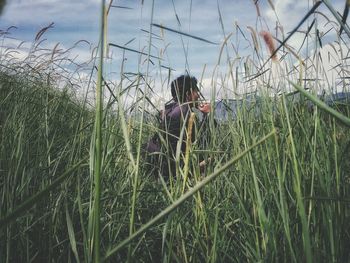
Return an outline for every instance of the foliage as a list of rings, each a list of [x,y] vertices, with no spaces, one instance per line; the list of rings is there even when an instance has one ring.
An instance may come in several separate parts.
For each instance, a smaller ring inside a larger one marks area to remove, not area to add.
[[[51,76],[65,75],[48,60],[42,61],[36,57],[15,63],[3,57],[0,76],[0,240],[0,258],[7,262],[67,262],[76,261],[87,262],[103,260],[110,262],[136,261],[145,262],[301,262],[344,262],[349,259],[350,227],[348,223],[350,219],[350,131],[347,125],[350,114],[349,100],[328,107],[315,96],[321,85],[319,81],[325,72],[320,73],[317,60],[311,68],[306,66],[309,60],[300,61],[300,56],[287,47],[278,62],[267,60],[261,64],[264,53],[255,48],[253,57],[245,60],[245,79],[232,73],[239,67],[227,59],[228,74],[221,77],[223,88],[229,90],[229,80],[235,83],[234,90],[254,86],[259,96],[259,103],[252,107],[253,102],[243,99],[233,118],[216,124],[212,113],[208,123],[211,131],[205,142],[198,140],[191,147],[184,159],[187,169],[179,167],[179,175],[167,182],[151,173],[141,147],[153,133],[160,132],[155,122],[146,121],[151,103],[153,76],[149,73],[124,77],[115,85],[102,77],[103,59],[101,59],[98,96],[108,95],[98,108],[90,107],[88,98],[77,98],[74,84],[66,82],[63,88]],[[279,80],[266,77],[266,67],[269,62],[271,68],[278,63]],[[202,173],[198,166],[198,160],[203,157],[212,159]],[[219,61],[230,38],[228,34],[221,47]],[[317,3],[298,26],[308,19],[321,3]],[[288,91],[294,91],[295,86],[299,98],[296,102]],[[298,58],[299,66],[285,62],[291,58]],[[344,92],[349,84],[344,76],[341,80]],[[340,74],[346,73],[346,64],[338,66]],[[282,72],[286,72],[293,85],[284,80]],[[94,181],[95,168],[100,169],[99,177]],[[131,94],[133,98],[131,105],[124,102]],[[100,146],[95,147],[98,128]],[[172,30],[182,36],[189,36],[181,31]],[[101,165],[96,167],[97,153]],[[276,60],[278,51],[270,54]],[[103,93],[102,88],[108,89],[108,93]],[[338,55],[345,61],[341,51]],[[96,209],[97,198],[100,208]],[[42,69],[43,62],[47,70]],[[100,228],[95,225],[98,220]]]

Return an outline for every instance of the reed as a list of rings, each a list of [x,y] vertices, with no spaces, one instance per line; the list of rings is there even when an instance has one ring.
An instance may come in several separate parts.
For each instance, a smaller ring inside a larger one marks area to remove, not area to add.
[[[167,40],[165,34],[158,34],[157,29],[178,36],[182,44],[184,59],[189,55],[184,39],[207,45],[219,44],[207,37],[188,33],[180,26],[176,29],[171,25],[160,25],[153,22],[153,5],[150,25],[147,45],[139,50],[112,43],[108,45],[124,53],[120,73],[121,79],[116,83],[108,79],[104,56],[108,42],[105,27],[107,16],[113,15],[113,9],[106,8],[105,1],[101,1],[101,21],[99,55],[93,54],[93,59],[75,70],[90,70],[90,82],[79,82],[73,73],[64,69],[69,62],[68,51],[61,50],[58,45],[42,53],[42,39],[47,30],[55,30],[50,24],[39,31],[27,57],[22,60],[14,58],[15,49],[0,53],[0,237],[0,258],[5,262],[123,262],[127,261],[166,262],[346,262],[350,256],[348,246],[350,242],[349,207],[350,163],[349,98],[342,101],[328,101],[320,92],[332,93],[335,84],[325,80],[327,73],[320,59],[320,45],[324,45],[318,18],[324,16],[317,11],[321,5],[329,10],[330,30],[337,34],[348,34],[348,26],[328,1],[316,2],[288,35],[271,35],[262,23],[244,30],[237,24],[231,33],[224,26],[219,5],[218,10],[224,42],[218,45],[218,57],[210,80],[214,92],[211,99],[215,99],[217,90],[224,90],[226,95],[219,104],[226,109],[221,115],[209,114],[206,132],[197,128],[198,116],[192,116],[191,125],[180,134],[194,133],[203,140],[188,141],[186,154],[177,153],[177,168],[179,176],[170,178],[168,182],[154,173],[142,154],[143,144],[157,132],[164,146],[167,134],[159,128],[154,101],[157,77],[166,84],[174,78],[170,64],[166,78],[160,73],[167,61]],[[348,92],[347,63],[348,46],[344,37],[337,37],[331,45],[340,62],[338,67],[342,92]],[[139,55],[138,73],[125,72],[123,63],[129,52]],[[293,47],[289,41],[297,33],[306,35],[302,47]],[[245,40],[251,50],[246,57],[241,44]],[[198,164],[200,159],[208,159],[203,173]],[[95,105],[88,88],[96,86]],[[81,97],[76,92],[76,85],[87,90]],[[126,7],[113,5],[111,0],[108,7],[130,10]],[[306,57],[301,49],[315,50]],[[267,45],[269,53],[261,49],[263,40]],[[268,1],[270,7],[276,12],[273,1]],[[179,26],[185,23],[177,16]],[[349,12],[346,4],[343,17]],[[261,39],[256,32],[264,32]],[[235,102],[229,94],[236,94]],[[97,72],[94,64],[98,58]]]
[[[106,20],[107,12],[106,14],[105,0],[101,1],[100,27],[99,50],[99,56],[98,71],[96,89],[96,108],[95,125],[94,123],[95,130],[93,137],[94,142],[93,143],[94,146],[90,155],[90,160],[93,164],[94,189],[94,194],[92,214],[92,219],[93,231],[91,231],[92,236],[90,237],[93,250],[93,254],[94,262],[100,262],[101,258],[100,254],[101,238],[100,239],[101,231],[100,223],[101,213],[101,183],[103,160],[102,140],[103,112],[103,69],[105,49],[106,29]]]

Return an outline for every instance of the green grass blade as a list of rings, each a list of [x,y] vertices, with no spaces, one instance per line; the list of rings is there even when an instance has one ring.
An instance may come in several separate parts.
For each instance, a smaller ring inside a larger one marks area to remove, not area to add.
[[[66,220],[68,232],[69,239],[74,256],[75,256],[76,262],[80,262],[77,250],[76,242],[75,233],[73,225],[71,218],[69,214],[67,204],[66,207]]]
[[[113,43],[109,43],[109,46],[117,47],[118,48],[132,52],[147,56],[151,57],[152,58],[159,59],[157,60],[162,60],[161,58],[156,56],[150,55],[147,53],[135,50],[136,49],[126,48],[128,47],[118,45]]]
[[[306,91],[305,89],[298,85],[290,81],[288,82],[293,85],[294,89],[295,88],[302,94],[314,103],[321,109],[327,112],[333,116],[344,124],[350,127],[350,118],[347,117],[335,110],[319,99],[315,96]]]
[[[134,9],[129,7],[123,6],[115,5],[111,5],[111,7],[115,8],[126,9],[131,10]]]
[[[338,13],[333,7],[328,0],[322,0],[323,2],[331,12],[338,22],[341,27],[346,33],[348,36],[349,38],[350,36],[350,31],[349,26],[345,23],[343,23],[343,20],[345,16],[342,19],[341,17]],[[346,6],[349,6],[349,1],[347,1]],[[345,11],[346,12],[349,12],[345,10],[347,9],[344,10],[344,15],[346,15]]]
[[[96,106],[95,129],[95,147],[93,153],[91,157],[94,161],[94,191],[93,220],[93,254],[94,262],[100,262],[100,209],[101,187],[102,158],[102,127],[103,105],[103,68],[105,44],[105,31],[106,13],[105,0],[101,0],[100,35],[100,44],[99,46],[100,50],[99,52],[100,56],[99,58],[97,86],[96,87]]]
[[[165,209],[138,230],[136,231],[130,236],[114,248],[108,251],[104,259],[105,260],[107,259],[117,252],[122,248],[130,243],[134,239],[142,234],[155,224],[161,219],[166,216],[172,212],[183,203],[197,192],[216,178],[223,172],[234,164],[253,149],[265,141],[270,137],[276,133],[275,129],[251,146],[239,154],[224,165],[205,178],[197,184],[190,190],[183,195],[172,204]]]
[[[2,228],[6,226],[11,222],[20,216],[28,210],[33,206],[39,201],[44,198],[48,196],[51,191],[55,189],[63,182],[67,179],[69,175],[77,169],[81,167],[81,166],[86,160],[86,158],[76,164],[52,182],[52,184],[48,186],[44,189],[33,196],[29,198],[24,202],[7,215],[4,217],[0,219],[0,228]]]
[[[309,263],[313,262],[312,259],[312,255],[310,237],[310,233],[306,215],[305,208],[302,198],[301,176],[301,172],[298,165],[297,154],[296,147],[295,146],[293,130],[292,129],[289,115],[289,111],[286,104],[285,97],[282,97],[283,103],[285,109],[288,131],[289,131],[290,143],[291,150],[290,151],[291,157],[292,155],[293,173],[296,175],[293,179],[293,185],[294,191],[296,195],[297,207],[302,226],[302,238],[305,252],[306,256],[306,261]]]
[[[218,45],[218,43],[213,42],[200,37],[195,36],[190,34],[184,33],[184,32],[169,28],[170,27],[166,27],[158,24],[152,23],[152,26],[155,26],[168,31],[182,35],[193,38],[197,40],[198,40],[211,44]]]
[[[349,10],[350,2],[349,0],[345,0],[345,7],[343,13],[342,19],[342,23],[345,24],[348,16]],[[341,25],[341,27],[339,31],[339,35],[341,35],[343,29],[343,25]]]

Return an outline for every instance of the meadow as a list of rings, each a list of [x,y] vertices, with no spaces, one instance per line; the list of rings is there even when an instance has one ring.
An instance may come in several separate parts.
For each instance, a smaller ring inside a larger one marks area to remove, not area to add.
[[[106,13],[102,3],[99,54],[95,56],[97,69],[92,66],[90,83],[63,81],[70,78],[69,71],[62,70],[62,64],[68,61],[67,53],[52,50],[43,55],[39,51],[41,38],[47,29],[39,32],[26,59],[13,59],[13,50],[2,50],[0,58],[0,251],[0,262],[309,262],[350,262],[350,98],[325,104],[320,90],[327,94],[338,92],[349,92],[349,27],[346,23],[347,10],[342,14],[336,13],[329,1],[316,2],[295,29],[278,42],[271,35],[259,37],[260,28],[250,29],[245,33],[251,38],[251,54],[247,57],[225,60],[225,49],[230,49],[236,35],[244,34],[239,29],[227,35],[222,44],[218,59],[222,64],[212,74],[213,91],[220,81],[220,89],[256,89],[246,106],[247,97],[243,94],[239,96],[242,104],[232,115],[228,109],[227,118],[218,122],[210,114],[206,141],[190,143],[185,156],[178,156],[186,165],[178,166],[178,176],[166,181],[151,172],[142,152],[142,146],[155,133],[161,133],[155,117],[157,105],[153,105],[151,98],[155,77],[151,73],[128,75],[121,73],[122,79],[118,82],[109,81],[104,74],[105,31]],[[319,5],[324,5],[334,15],[328,25],[336,37],[331,45],[338,57],[338,81],[321,81],[328,78],[320,57],[322,39],[317,10]],[[304,24],[309,24],[305,37],[314,52],[307,59],[288,45],[288,39]],[[77,89],[87,90],[85,84],[94,89],[95,94],[93,104],[88,94],[78,95]],[[199,157],[212,158],[202,173],[198,165]],[[131,105],[125,103],[125,96],[134,97]],[[211,100],[216,100],[214,91]]]

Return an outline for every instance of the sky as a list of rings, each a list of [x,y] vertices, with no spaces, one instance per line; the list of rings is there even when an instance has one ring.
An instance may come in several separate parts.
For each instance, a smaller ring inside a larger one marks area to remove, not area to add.
[[[135,73],[139,72],[144,73],[149,69],[149,74],[158,80],[155,87],[160,96],[168,96],[168,68],[172,68],[171,79],[187,72],[202,80],[204,86],[210,86],[210,81],[218,64],[218,60],[224,39],[232,32],[232,45],[223,49],[223,58],[232,58],[253,55],[251,28],[257,31],[265,30],[275,34],[277,20],[286,34],[294,28],[313,5],[313,0],[166,0],[114,0],[109,12],[107,25],[108,31],[107,42],[148,53],[149,45],[149,31],[152,30],[153,36],[151,40],[151,55],[163,58],[147,64],[147,58],[131,51],[125,51],[117,47],[109,46],[108,55],[105,61],[105,77],[118,83],[122,64],[124,72]],[[16,47],[24,41],[17,56],[25,56],[32,46],[37,33],[43,28],[53,23],[53,27],[47,30],[40,39],[46,39],[40,44],[42,47],[53,48],[58,44],[58,48],[65,49],[75,46],[71,51],[71,55],[78,64],[91,60],[91,52],[98,45],[99,37],[100,13],[100,1],[96,0],[8,0],[0,18],[0,29],[5,30],[12,26],[3,42],[3,47]],[[208,43],[194,38],[188,37],[155,27],[150,28],[151,23],[157,24],[201,38],[214,43]],[[298,49],[303,39],[302,33],[297,35],[287,43]],[[332,6],[341,13],[345,4],[345,0],[332,0]],[[325,42],[334,41],[335,37],[330,33],[324,38]],[[328,17],[332,16],[322,4],[319,9]],[[327,24],[321,20],[319,28],[327,30]],[[245,35],[237,34],[237,24]],[[311,21],[304,24],[300,30],[305,30]]]

